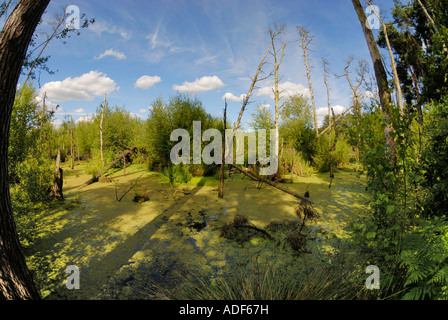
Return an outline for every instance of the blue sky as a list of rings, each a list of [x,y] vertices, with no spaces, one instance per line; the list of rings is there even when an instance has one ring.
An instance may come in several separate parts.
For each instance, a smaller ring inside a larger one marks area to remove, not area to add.
[[[199,98],[208,112],[220,117],[224,106],[223,96],[228,96],[229,119],[235,122],[242,103],[235,98],[247,93],[253,75],[269,44],[268,28],[275,22],[286,25],[287,29],[282,39],[288,41],[284,61],[280,68],[284,95],[296,93],[308,94],[308,85],[304,63],[299,45],[298,25],[306,27],[314,37],[311,47],[310,62],[313,66],[311,74],[317,107],[327,109],[327,98],[321,63],[321,57],[328,59],[330,71],[342,75],[349,56],[354,58],[353,70],[357,60],[366,59],[371,67],[369,53],[356,15],[350,0],[324,0],[316,1],[294,0],[203,0],[102,1],[72,0],[68,1],[51,1],[42,23],[41,29],[51,22],[56,11],[61,13],[66,5],[75,5],[90,18],[95,18],[96,22],[88,29],[82,30],[80,36],[72,37],[64,44],[59,40],[52,41],[44,53],[51,56],[47,66],[57,72],[52,75],[42,72],[34,83],[42,97],[45,92],[50,103],[57,104],[61,107],[55,115],[58,123],[67,115],[72,115],[75,120],[84,119],[96,111],[107,92],[109,105],[125,106],[127,110],[144,119],[149,115],[149,108],[154,100],[160,97],[167,99],[179,92],[186,92]],[[346,79],[333,76],[329,79],[331,94],[331,104],[341,109],[351,106],[351,92]],[[269,89],[274,79],[268,79],[258,84],[244,118],[245,125],[259,104],[274,105]],[[393,5],[392,0],[375,1],[381,10],[390,11]],[[265,65],[264,70],[268,74],[274,66],[270,63]]]

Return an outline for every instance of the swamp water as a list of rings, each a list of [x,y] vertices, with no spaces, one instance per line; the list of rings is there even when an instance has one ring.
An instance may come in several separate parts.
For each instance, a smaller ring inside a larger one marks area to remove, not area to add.
[[[256,256],[266,261],[278,259],[285,261],[291,257],[291,252],[262,237],[256,237],[242,245],[219,236],[219,227],[232,221],[236,215],[243,215],[256,227],[263,228],[273,221],[298,221],[295,210],[298,200],[279,190],[265,184],[258,191],[257,183],[239,175],[226,179],[224,199],[217,199],[217,180],[210,178],[194,178],[188,184],[171,187],[164,176],[146,171],[143,166],[135,165],[128,167],[126,177],[121,170],[109,175],[113,182],[96,183],[80,190],[79,186],[91,177],[83,172],[85,166],[81,165],[72,170],[64,166],[64,194],[67,203],[54,208],[41,217],[38,226],[39,239],[26,250],[28,265],[34,274],[43,297],[49,299],[148,299],[151,284],[175,285],[182,273],[187,274],[190,266],[200,266],[204,271],[219,275],[225,266],[247,263]],[[338,171],[330,189],[328,174],[317,174],[307,178],[297,177],[293,184],[283,185],[301,195],[308,189],[313,206],[320,216],[316,222],[308,225],[313,230],[320,230],[308,245],[313,253],[333,252],[339,238],[347,236],[343,228],[349,217],[363,211],[367,197],[363,180],[354,172]],[[80,269],[80,290],[69,290],[65,287],[66,267],[74,264]],[[132,202],[136,191],[143,188],[148,192],[150,200],[142,203]],[[138,177],[138,184],[120,202],[116,201],[116,193],[120,197]]]

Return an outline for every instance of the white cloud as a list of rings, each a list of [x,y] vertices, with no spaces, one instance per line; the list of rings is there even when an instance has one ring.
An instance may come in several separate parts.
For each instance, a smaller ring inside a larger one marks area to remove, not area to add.
[[[131,117],[137,119],[141,119],[142,117],[142,115],[134,113],[131,112],[130,115]]]
[[[59,112],[63,111],[62,107],[46,98],[45,103],[45,107],[47,111],[51,111],[56,113]],[[36,96],[35,99],[36,102],[41,108],[43,104],[43,97],[39,96]]]
[[[246,95],[244,94],[242,94],[238,97],[234,95],[231,93],[227,92],[222,98],[224,100],[237,102],[241,102],[245,99]]]
[[[281,98],[288,98],[286,97],[297,95],[301,95],[305,97],[310,97],[310,92],[308,88],[303,85],[299,83],[298,84],[288,81],[279,84],[279,89]],[[274,99],[273,86],[268,86],[261,88],[257,91],[256,95],[259,96],[268,96]]]
[[[74,112],[78,114],[80,114],[84,113],[84,109],[82,108],[75,110]]]
[[[328,107],[321,107],[323,108],[318,108],[316,111],[318,119],[318,122],[321,124],[323,120],[327,115],[328,117]],[[335,105],[330,107],[334,108],[333,109],[336,116],[342,114],[346,109],[346,108],[340,105]]]
[[[48,100],[49,99],[56,102],[60,102],[72,100],[85,101],[92,101],[95,96],[102,96],[105,94],[109,94],[114,91],[119,89],[114,81],[101,72],[96,71],[92,71],[79,77],[73,78],[69,77],[62,81],[55,81],[44,84],[40,90],[40,96],[43,96],[46,92]]]
[[[160,77],[158,76],[152,76],[144,75],[137,80],[135,84],[135,87],[143,89],[147,89],[162,81]]]
[[[126,55],[123,53],[119,51],[112,49],[108,49],[108,50],[101,54],[97,57],[94,58],[97,60],[99,60],[104,58],[108,56],[112,56],[120,60],[122,60],[126,59]]]
[[[92,120],[93,118],[93,116],[92,115],[88,115],[88,116],[81,117],[75,121],[76,123],[81,122],[88,122]]]
[[[195,93],[199,93],[214,90],[224,86],[224,84],[220,78],[216,76],[204,76],[203,78],[197,79],[193,82],[185,82],[181,85],[173,85],[173,89],[177,91],[184,92]]]
[[[142,113],[147,113],[148,111],[148,109],[141,109],[137,112]]]

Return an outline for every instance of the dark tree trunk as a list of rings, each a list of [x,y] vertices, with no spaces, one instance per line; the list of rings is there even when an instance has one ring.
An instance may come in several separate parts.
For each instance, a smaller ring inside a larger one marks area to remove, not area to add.
[[[56,159],[55,172],[52,186],[50,189],[49,198],[53,200],[53,199],[57,199],[61,201],[65,200],[64,199],[62,189],[63,191],[63,170],[60,166],[60,149],[58,149],[57,157]]]
[[[15,97],[17,84],[30,40],[39,21],[50,0],[20,0],[6,22],[0,35],[0,128],[1,132],[0,139],[0,299],[40,299],[39,295],[26,264],[16,229],[11,205],[8,176],[8,154],[10,122],[12,109]]]
[[[387,155],[392,166],[395,167],[397,160],[397,151],[395,139],[392,137],[394,130],[392,123],[390,123],[391,115],[391,98],[390,89],[388,85],[386,69],[385,70],[381,56],[371,29],[368,28],[367,23],[367,18],[364,10],[359,0],[352,0],[355,9],[362,27],[363,31],[371,57],[373,64],[378,87],[381,106],[386,127],[384,131],[386,142]]]
[[[218,193],[218,197],[222,199],[224,196],[224,178],[225,158],[225,154],[223,151],[222,153],[221,163],[220,167],[219,180]],[[226,123],[227,119],[227,102],[225,102],[225,105],[223,123],[224,133],[222,143],[223,147],[225,144],[225,134],[227,127]]]

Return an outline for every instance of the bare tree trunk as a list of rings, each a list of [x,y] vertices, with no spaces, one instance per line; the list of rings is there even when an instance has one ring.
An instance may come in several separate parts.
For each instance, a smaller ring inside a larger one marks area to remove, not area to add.
[[[39,299],[39,293],[36,288],[25,261],[13,217],[10,197],[8,173],[8,155],[10,120],[18,81],[23,63],[31,38],[38,23],[50,0],[20,0],[6,22],[0,34],[0,127],[1,131],[0,138],[0,299]]]
[[[253,79],[247,95],[245,97],[236,123],[235,124],[233,131],[232,136],[230,140],[232,143],[238,129],[239,129],[241,120],[244,113],[246,107],[248,103],[253,90],[257,82],[267,78],[269,75],[265,78],[259,79],[260,73],[262,72],[262,68],[266,62],[265,61],[271,47],[271,43],[265,53],[265,54],[258,67],[255,75]],[[230,152],[230,147],[228,150],[226,146],[225,157],[226,160],[229,152]]]
[[[63,170],[60,166],[60,160],[61,156],[60,153],[60,149],[58,148],[57,156],[56,161],[55,168],[55,172],[52,186],[49,195],[50,199],[57,199],[63,201],[64,199],[62,189],[63,191]]]
[[[394,167],[396,167],[397,159],[397,151],[396,142],[393,136],[394,128],[391,122],[391,98],[387,78],[387,74],[382,61],[381,56],[371,29],[367,25],[367,18],[362,6],[361,5],[359,0],[352,0],[353,5],[357,14],[366,40],[373,64],[379,92],[380,100],[385,126],[384,132],[386,143],[386,156],[388,157],[390,164]]]
[[[74,168],[74,149],[73,132],[73,120],[71,115],[70,128],[70,134],[71,146],[70,150],[71,166],[72,171]]]
[[[256,181],[260,181],[270,185],[282,191],[291,195],[300,200],[305,204],[312,204],[312,202],[306,198],[285,187],[282,186],[277,182],[266,179],[260,176],[257,177],[241,168],[235,165],[230,165],[230,166],[238,171],[243,174],[247,176],[251,179]]]
[[[222,156],[220,168],[219,180],[218,193],[218,197],[222,199],[224,196],[224,178],[225,158],[225,154],[226,153],[222,152]],[[224,133],[227,128],[227,102],[225,101],[224,115],[223,119],[223,123]],[[223,145],[225,145],[225,133],[223,136]]]
[[[310,73],[310,69],[308,61],[308,46],[312,39],[309,35],[309,32],[303,27],[298,27],[299,34],[301,38],[302,44],[303,55],[305,63],[307,73],[307,77],[309,86],[310,94],[313,108],[314,120],[315,131],[317,136],[319,135],[319,131],[317,119],[317,113],[314,95],[312,85]]]
[[[279,154],[279,121],[280,107],[279,103],[280,97],[279,87],[279,83],[282,79],[279,79],[279,69],[285,54],[285,49],[287,42],[286,40],[278,51],[275,48],[275,40],[277,36],[281,34],[284,30],[284,26],[283,26],[274,31],[271,28],[270,32],[272,52],[274,59],[274,86],[273,93],[274,91],[275,109],[275,119],[274,126],[276,134],[275,139],[274,154],[277,158]],[[281,50],[280,56],[279,58],[278,54]]]
[[[330,149],[330,182],[329,187],[331,187],[334,176],[334,167],[333,163],[334,159],[333,155],[336,148],[338,137],[338,131],[337,124],[335,120],[335,116],[333,108],[331,108],[332,115],[334,120],[334,124],[335,136],[333,144]]]
[[[126,155],[124,151],[124,149],[122,153],[123,153],[123,175],[126,176]]]
[[[348,82],[353,93],[353,103],[354,111],[356,118],[356,127],[358,132],[357,143],[357,159],[358,165],[360,160],[360,143],[361,137],[360,130],[359,125],[360,127],[360,119],[362,115],[360,99],[358,92],[359,87],[363,84],[366,69],[366,65],[364,61],[359,63],[359,73],[360,77],[359,81],[356,86],[352,83],[348,69],[349,69],[353,58],[349,58],[346,67],[344,68],[345,76]]]
[[[324,59],[322,59],[323,64],[324,76],[324,82],[326,87],[327,93],[328,115],[329,126],[332,127],[332,117],[331,112],[332,110],[330,102],[330,94],[329,87],[327,79],[327,69],[328,61]],[[333,153],[334,151],[332,147],[331,138],[331,129],[330,129],[328,135],[329,143],[329,161],[330,181],[330,185],[331,187],[331,182],[334,177],[333,164]],[[336,125],[335,123],[335,127],[336,129]]]
[[[78,128],[76,134],[77,138],[76,141],[77,139],[76,145],[77,149],[77,153],[78,165],[80,164],[80,156],[79,141],[79,135]]]
[[[107,95],[105,93],[104,97],[104,101],[102,107],[101,117],[100,122],[100,154],[103,167],[105,166],[105,164],[103,152],[103,125],[104,115],[104,111],[106,104],[106,97]]]
[[[379,14],[374,10],[372,10],[380,22],[382,26],[383,31],[387,46],[390,60],[391,66],[394,76],[394,86],[396,90],[397,100],[398,105],[400,109],[401,114],[403,115],[404,113],[404,109],[403,100],[400,82],[399,79],[395,61],[390,43],[387,30],[387,26],[382,20]],[[368,5],[372,7],[371,3],[369,1],[365,0],[365,1]]]

